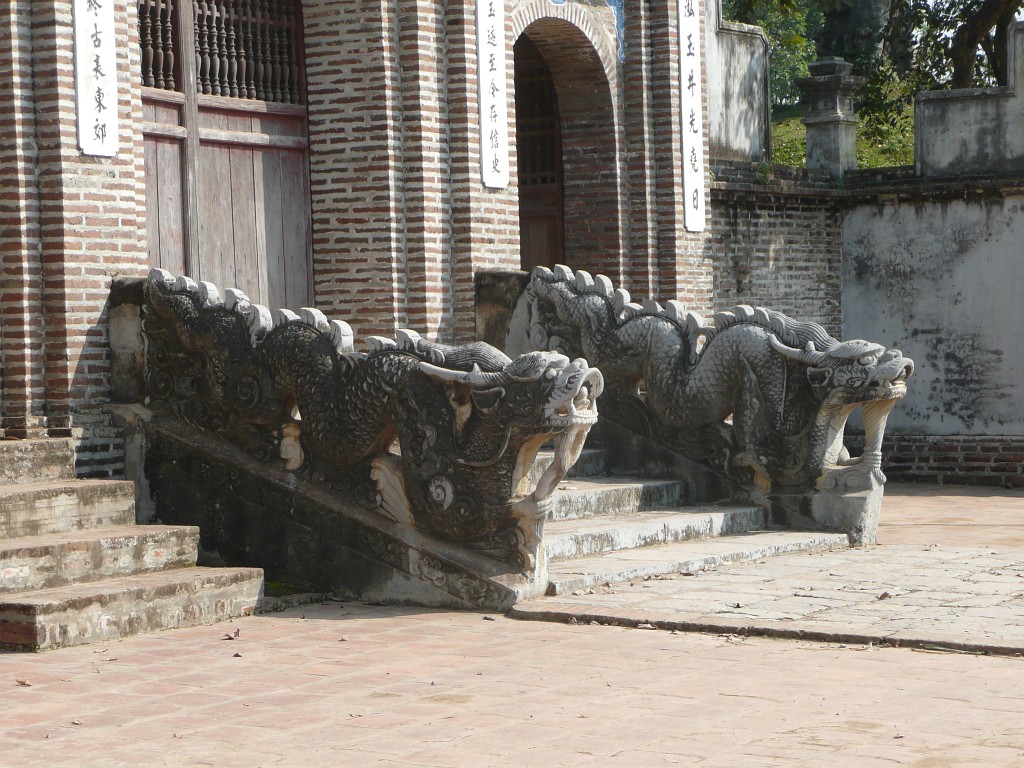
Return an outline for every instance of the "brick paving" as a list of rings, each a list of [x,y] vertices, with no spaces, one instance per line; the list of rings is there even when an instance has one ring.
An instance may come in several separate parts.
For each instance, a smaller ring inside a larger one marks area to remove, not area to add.
[[[1024,766],[1024,657],[845,643],[515,620],[502,616],[324,602],[218,625],[143,635],[103,646],[84,646],[40,654],[0,653],[0,768],[41,765],[108,766],[547,766],[684,765],[706,768],[915,766],[921,768]],[[849,553],[851,585],[904,584],[905,563],[884,553],[918,552],[934,568],[919,575],[941,574],[966,551],[975,552],[974,572],[990,572],[990,557],[1024,556],[1024,501],[1020,493],[948,489],[892,489],[880,548]],[[1002,599],[1002,579],[964,581],[964,601],[993,594]],[[810,556],[795,556],[793,579],[815,587],[822,572],[805,567]],[[683,590],[746,568],[739,566],[675,582]],[[880,601],[867,590],[874,606],[895,604],[896,596]],[[910,613],[931,633],[926,613]],[[967,524],[984,513],[982,524]]]

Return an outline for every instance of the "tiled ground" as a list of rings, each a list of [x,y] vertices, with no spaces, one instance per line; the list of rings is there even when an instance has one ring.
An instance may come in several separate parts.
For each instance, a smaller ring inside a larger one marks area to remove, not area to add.
[[[637,766],[890,768],[1018,767],[1024,764],[1024,658],[861,645],[522,621],[499,616],[329,603],[217,625],[137,637],[102,647],[84,646],[41,654],[0,653],[0,768],[28,766],[359,766]],[[813,557],[797,556],[791,577],[806,587],[831,578],[849,587],[828,595],[840,607],[899,605],[910,629],[944,626],[914,601],[929,602],[929,581],[948,571],[1003,569],[1002,575],[962,582],[949,599],[962,599],[961,615],[971,631],[1008,631],[980,621],[1017,578],[1002,561],[1024,554],[1024,498],[950,489],[908,491],[898,512],[890,490],[882,539],[912,541],[849,554],[849,575],[810,567]],[[877,600],[876,585],[904,588],[906,569],[886,552],[928,554],[915,591]],[[676,593],[702,585],[703,576],[680,579]],[[950,543],[973,548],[964,567]],[[757,597],[748,580],[738,579],[734,589]]]

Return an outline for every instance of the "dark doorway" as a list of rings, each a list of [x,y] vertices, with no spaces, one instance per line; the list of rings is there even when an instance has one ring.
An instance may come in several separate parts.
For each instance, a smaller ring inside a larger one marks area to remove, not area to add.
[[[514,45],[516,120],[521,258],[521,267],[527,271],[538,265],[551,267],[565,261],[562,153],[560,120],[556,93],[551,73],[541,53],[529,38],[523,34]]]

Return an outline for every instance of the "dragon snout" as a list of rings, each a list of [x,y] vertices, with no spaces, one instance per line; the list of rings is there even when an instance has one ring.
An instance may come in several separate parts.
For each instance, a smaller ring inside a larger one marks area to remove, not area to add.
[[[582,359],[576,359],[560,373],[549,403],[548,410],[549,416],[571,419],[590,419],[596,417],[596,400],[604,390],[603,377],[599,370],[591,367]]]
[[[880,383],[900,383],[905,381],[913,375],[914,369],[914,361],[910,358],[904,357],[898,349],[887,350],[881,358],[877,367],[871,376],[871,380]]]

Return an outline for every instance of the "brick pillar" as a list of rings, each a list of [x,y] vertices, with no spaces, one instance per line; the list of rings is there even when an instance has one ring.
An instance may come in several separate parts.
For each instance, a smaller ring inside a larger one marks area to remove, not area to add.
[[[0,352],[3,362],[0,400],[3,437],[39,437],[45,430],[42,307],[42,257],[39,224],[38,151],[34,107],[32,60],[33,52],[31,4],[27,1],[9,5],[11,12],[2,19],[4,27],[0,36],[0,99],[6,107],[0,111],[0,132],[6,139],[0,143],[0,280]]]
[[[46,426],[49,435],[78,437],[78,472],[90,475],[117,475],[123,470],[122,442],[105,409],[110,397],[109,333],[105,304],[113,277],[143,275],[146,270],[145,190],[136,3],[129,0],[114,2],[118,62],[116,98],[107,101],[119,111],[119,151],[114,158],[87,157],[78,150],[71,3],[55,0],[34,0],[18,4],[18,32],[31,31],[31,85],[15,85],[26,98],[30,86],[35,116],[34,135],[17,135],[25,168],[34,158],[36,189],[23,192],[23,220],[38,220],[38,247],[34,235],[22,238],[26,249],[14,269],[29,278],[21,319],[30,328],[30,367],[25,373],[34,381],[44,376]],[[40,261],[42,286],[40,299],[34,275]],[[29,410],[34,421],[37,399],[34,386]],[[13,254],[6,254],[4,271],[12,262]],[[5,321],[5,327],[17,328],[18,321]],[[42,355],[35,349],[41,332]],[[24,62],[25,47],[16,52]]]
[[[447,55],[445,41],[445,17],[443,4],[400,0],[398,13],[402,98],[402,153],[405,167],[402,203],[405,209],[407,261],[408,319],[411,328],[431,338],[443,337],[451,341],[453,318],[450,200],[447,77]]]
[[[624,217],[628,232],[630,275],[630,287],[641,296],[659,296],[658,243],[658,207],[656,195],[657,179],[651,159],[656,152],[656,135],[654,127],[654,98],[652,93],[651,14],[648,4],[642,3],[629,9],[625,16],[626,58],[622,65],[622,82],[628,84],[623,90],[625,137],[624,145],[628,204]]]
[[[677,298],[689,309],[704,312],[711,310],[713,291],[713,273],[710,249],[710,232],[690,233],[685,230],[679,82],[680,57],[677,20],[678,0],[661,0],[651,4],[651,83],[654,139],[652,159],[656,167],[656,179],[659,280],[659,299]],[[704,138],[705,168],[708,168],[707,88],[704,92]],[[702,60],[702,77],[706,84],[706,61]],[[705,4],[699,3],[702,20]],[[701,35],[706,26],[701,23]]]
[[[448,93],[450,133],[450,177],[452,208],[452,249],[454,292],[455,340],[463,344],[475,338],[474,275],[481,269],[518,269],[520,262],[518,195],[516,168],[513,46],[515,34],[510,2],[506,6],[507,37],[505,41],[507,106],[509,118],[510,183],[505,189],[488,189],[482,184],[478,105],[478,66],[476,44],[476,0],[448,0]]]
[[[315,304],[330,316],[351,323],[358,336],[393,333],[395,327],[408,325],[406,270],[406,226],[403,193],[401,74],[398,12],[393,3],[367,3],[360,0],[323,0],[305,5],[304,24],[308,98]]]

